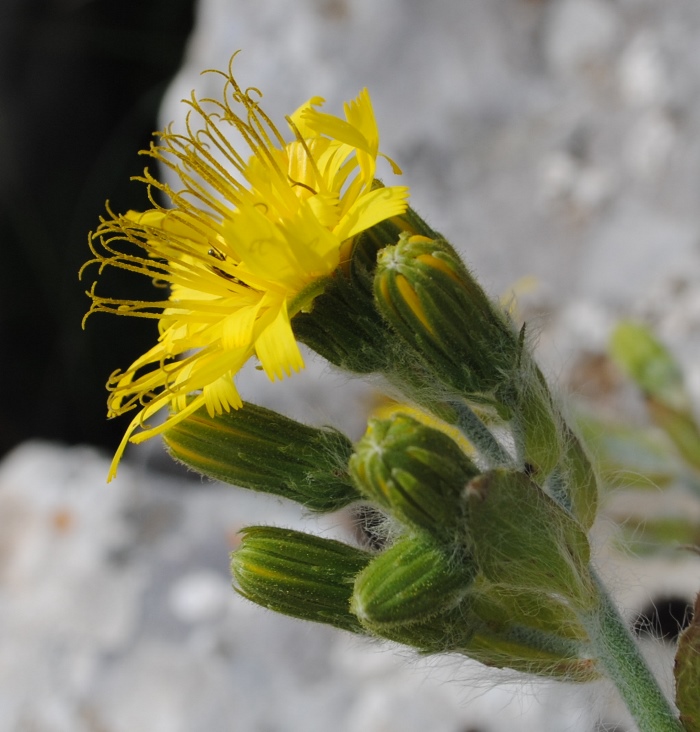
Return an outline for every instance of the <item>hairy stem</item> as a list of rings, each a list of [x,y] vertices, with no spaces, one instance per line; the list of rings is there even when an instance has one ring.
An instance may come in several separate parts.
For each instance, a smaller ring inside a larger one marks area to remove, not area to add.
[[[618,610],[595,571],[591,570],[592,580],[598,591],[598,601],[591,611],[581,612],[579,617],[589,634],[591,650],[615,686],[638,726],[640,732],[683,732],[683,728],[674,709],[659,687]]]
[[[514,459],[470,407],[462,402],[453,401],[449,404],[457,413],[456,426],[482,455],[491,468],[500,467],[514,467]]]

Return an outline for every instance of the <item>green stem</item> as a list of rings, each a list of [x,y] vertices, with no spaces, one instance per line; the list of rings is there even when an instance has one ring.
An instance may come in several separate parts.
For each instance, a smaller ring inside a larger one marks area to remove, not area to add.
[[[614,684],[638,726],[640,732],[683,732],[683,728],[674,709],[662,692],[639,650],[627,626],[595,571],[591,570],[592,580],[598,591],[598,600],[591,611],[581,612],[579,616],[589,634],[591,650]]]
[[[457,419],[455,423],[458,428],[482,455],[491,467],[514,467],[514,459],[510,454],[500,443],[473,410],[463,402],[454,401],[449,404],[457,412]]]

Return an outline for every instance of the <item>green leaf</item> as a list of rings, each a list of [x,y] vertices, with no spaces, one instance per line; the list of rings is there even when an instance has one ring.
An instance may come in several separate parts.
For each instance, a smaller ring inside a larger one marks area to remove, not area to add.
[[[614,331],[610,344],[610,351],[613,358],[620,366],[639,386],[645,394],[677,409],[683,409],[687,403],[687,396],[680,367],[670,352],[645,325],[629,322],[621,322]]]
[[[643,428],[604,421],[588,415],[578,419],[577,424],[596,459],[596,465],[604,482],[617,488],[624,487],[658,490],[659,487],[666,487],[679,476],[680,465],[663,433],[657,427]]]
[[[657,554],[661,552],[677,551],[679,546],[700,544],[700,524],[691,517],[673,516],[654,518],[641,518],[625,516],[619,519],[623,535],[624,545],[627,550],[642,555]]]
[[[680,717],[686,732],[700,732],[700,592],[695,600],[694,615],[691,623],[680,636],[676,655],[674,673],[676,681],[676,703],[680,713]]]

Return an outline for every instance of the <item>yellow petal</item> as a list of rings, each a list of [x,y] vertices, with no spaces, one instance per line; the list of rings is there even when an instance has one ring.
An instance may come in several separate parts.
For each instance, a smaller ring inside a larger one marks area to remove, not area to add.
[[[345,240],[359,233],[384,220],[400,214],[406,210],[409,193],[409,188],[401,186],[378,188],[356,199],[333,232],[341,241]]]
[[[277,315],[272,322],[260,335],[256,341],[255,347],[257,355],[265,372],[270,380],[281,379],[285,376],[291,376],[293,371],[299,371],[304,368],[304,362],[292,330],[288,315],[286,302],[281,302]]]
[[[326,100],[322,97],[318,96],[314,96],[306,102],[298,107],[296,111],[289,118],[293,126],[297,129],[301,136],[305,138],[312,137],[315,133],[307,124],[303,117],[306,110],[318,106],[322,106]]]
[[[247,345],[252,342],[254,328],[262,300],[262,298],[257,304],[241,308],[224,319],[222,327],[222,345],[224,349],[229,350]]]
[[[227,373],[218,379],[203,388],[203,394],[207,410],[210,416],[221,415],[224,411],[229,412],[231,408],[237,409],[242,406],[242,401],[234,383],[233,377],[231,373]]]

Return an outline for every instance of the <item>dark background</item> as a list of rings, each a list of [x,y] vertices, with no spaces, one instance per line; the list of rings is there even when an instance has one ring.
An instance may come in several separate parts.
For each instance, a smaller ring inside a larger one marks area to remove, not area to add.
[[[84,332],[80,322],[90,302],[84,293],[92,283],[96,268],[79,281],[78,269],[89,257],[87,233],[95,228],[108,198],[115,211],[147,208],[144,186],[128,179],[142,171],[146,160],[136,152],[148,146],[152,132],[158,128],[157,114],[161,97],[180,63],[193,20],[193,0],[0,0],[0,388],[0,456],[29,437],[56,439],[68,443],[87,442],[114,448],[124,431],[124,420],[106,421],[106,380],[113,369],[123,368],[153,343],[154,321],[98,315],[91,317]],[[113,290],[109,275],[102,278],[102,294],[148,298],[149,282],[126,276]]]

